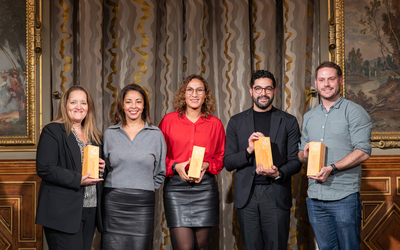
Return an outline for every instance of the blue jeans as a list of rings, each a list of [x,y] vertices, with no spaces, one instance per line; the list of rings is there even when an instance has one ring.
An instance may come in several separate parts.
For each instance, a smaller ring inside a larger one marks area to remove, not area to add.
[[[359,193],[355,193],[337,201],[321,201],[321,200],[306,198],[309,220],[313,229],[319,249],[320,250],[355,250],[360,249],[361,237],[360,239],[361,217],[362,205],[360,195]]]

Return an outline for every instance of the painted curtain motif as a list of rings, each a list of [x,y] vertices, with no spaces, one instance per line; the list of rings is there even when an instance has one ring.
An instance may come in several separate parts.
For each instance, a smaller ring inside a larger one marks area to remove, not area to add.
[[[0,0],[0,78],[0,136],[23,136],[27,134],[27,108],[26,104],[27,82],[26,74],[27,70],[26,61],[26,0],[16,0],[12,1]]]
[[[347,98],[363,106],[371,117],[373,124],[373,132],[393,132],[400,131],[400,0],[385,0],[381,1],[373,0],[344,0],[344,22],[346,27],[344,32],[345,42],[345,92]]]

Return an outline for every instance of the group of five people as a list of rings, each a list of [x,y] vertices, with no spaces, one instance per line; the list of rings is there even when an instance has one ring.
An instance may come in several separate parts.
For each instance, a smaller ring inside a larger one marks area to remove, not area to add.
[[[272,105],[276,91],[275,77],[269,71],[259,70],[252,75],[249,91],[253,101],[253,107],[231,117],[226,130],[219,119],[213,116],[216,109],[216,103],[207,80],[198,75],[190,75],[183,80],[174,96],[173,105],[175,112],[166,114],[157,128],[150,120],[149,100],[143,88],[136,84],[128,84],[118,93],[116,110],[112,118],[113,125],[106,130],[102,139],[95,122],[94,103],[88,91],[83,87],[76,85],[68,89],[61,100],[55,120],[43,128],[37,150],[37,173],[42,179],[39,195],[36,223],[43,225],[49,249],[90,249],[96,225],[102,236],[102,249],[149,249],[154,221],[155,203],[155,191],[161,187],[165,176],[163,197],[166,218],[170,233],[172,246],[175,250],[194,249],[209,249],[211,228],[219,224],[219,193],[216,178],[224,166],[228,171],[236,171],[234,178],[234,204],[236,208],[245,249],[287,249],[292,201],[291,177],[301,170],[301,163],[308,163],[309,141],[322,141],[327,147],[325,167],[314,177],[310,177],[307,204],[310,222],[314,230],[319,249],[360,249],[361,202],[359,193],[361,182],[361,163],[371,155],[370,138],[372,125],[369,117],[362,107],[341,97],[340,90],[343,80],[341,69],[334,63],[326,62],[317,67],[315,85],[321,98],[321,104],[307,113],[304,117],[302,136],[296,118]],[[83,150],[86,145],[101,145],[99,164],[100,177],[96,179],[81,175]],[[274,165],[269,170],[255,164],[254,142],[263,136],[270,137]],[[199,179],[188,177],[188,168],[194,145],[206,148]],[[104,186],[101,195],[99,183],[104,180]]]

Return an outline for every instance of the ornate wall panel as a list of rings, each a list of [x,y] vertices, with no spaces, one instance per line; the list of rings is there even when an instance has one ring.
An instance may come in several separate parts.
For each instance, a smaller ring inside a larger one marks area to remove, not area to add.
[[[37,197],[41,180],[36,174],[35,161],[32,160],[28,161],[0,161],[0,250],[13,249],[17,249],[42,250],[42,227],[35,224]]]
[[[391,250],[400,249],[400,161],[400,156],[372,156],[369,160],[362,164],[362,177],[361,194],[363,207],[362,216],[362,227],[361,236],[362,240],[361,249],[386,250]]]

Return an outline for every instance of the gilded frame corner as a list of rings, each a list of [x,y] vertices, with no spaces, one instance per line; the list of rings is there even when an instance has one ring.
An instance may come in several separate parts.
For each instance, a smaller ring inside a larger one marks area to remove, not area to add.
[[[42,15],[41,10],[42,4],[42,0],[26,0],[26,24],[25,28],[26,36],[26,98],[26,135],[10,136],[4,133],[4,136],[0,136],[0,151],[36,151],[36,150],[41,122],[41,100],[40,96],[41,86],[41,29]]]
[[[342,95],[345,97],[346,93],[346,85],[345,62],[345,41],[344,30],[345,26],[344,19],[344,0],[328,0],[328,6],[334,10],[335,40],[336,44],[334,51],[329,55],[329,59],[335,62],[342,68],[344,81],[343,86],[341,90]],[[379,148],[400,148],[400,131],[396,132],[374,132],[372,129],[371,138],[371,143],[372,147]]]

